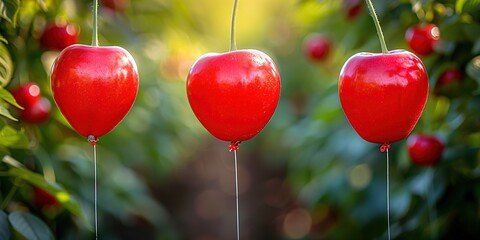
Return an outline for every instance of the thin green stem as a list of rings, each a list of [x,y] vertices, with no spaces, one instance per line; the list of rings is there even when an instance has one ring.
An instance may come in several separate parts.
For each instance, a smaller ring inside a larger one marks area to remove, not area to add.
[[[99,46],[98,41],[98,0],[93,0],[93,20],[92,37],[92,46]]]
[[[373,5],[371,1],[372,0],[366,0],[367,5],[370,13],[374,21],[374,22],[377,32],[380,42],[380,43],[382,49],[382,53],[384,54],[388,53],[388,49],[387,48],[382,30],[377,16]]]
[[[0,210],[1,208],[2,210],[6,208],[8,204],[15,194],[18,188],[19,183],[20,185],[21,180],[20,178],[16,178],[12,187],[5,198],[2,202],[0,206]]]
[[[236,45],[235,34],[235,23],[236,13],[238,2],[238,0],[234,0],[234,3],[233,8],[231,21],[230,44],[230,51],[233,51],[237,49]]]

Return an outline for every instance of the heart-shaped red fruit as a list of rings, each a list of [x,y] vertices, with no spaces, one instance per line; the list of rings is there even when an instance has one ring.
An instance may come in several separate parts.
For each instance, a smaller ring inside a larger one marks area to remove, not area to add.
[[[433,24],[425,24],[421,25],[414,25],[407,29],[405,36],[407,42],[412,51],[418,54],[422,55],[426,55],[431,54],[434,50],[440,39],[440,34],[439,30],[437,26]]]
[[[78,35],[76,27],[72,24],[63,24],[49,23],[44,29],[40,38],[40,44],[43,49],[53,51],[60,51],[69,46],[77,43],[78,39]]]
[[[417,165],[424,166],[433,166],[437,164],[441,159],[443,154],[444,146],[443,142],[437,137],[433,135],[413,134],[407,139],[407,147],[410,158],[413,163]]]
[[[359,53],[349,58],[342,68],[339,79],[339,95],[341,104],[345,114],[351,125],[362,138],[370,142],[383,144],[398,141],[408,136],[415,126],[424,108],[428,95],[429,86],[427,73],[421,60],[412,53],[404,50],[394,50],[385,54],[365,53]]]
[[[81,135],[87,137],[91,135],[98,138],[111,131],[125,116],[132,107],[138,91],[138,74],[136,64],[131,54],[121,47],[109,46],[90,46],[77,44],[64,49],[59,55],[52,66],[51,75],[51,86],[54,99],[59,109],[74,129]]]
[[[276,66],[271,58],[263,52],[256,50],[237,50],[220,54],[214,53],[205,54],[196,61],[190,70],[187,80],[187,94],[190,105],[194,113],[201,123],[212,135],[221,140],[234,142],[248,140],[260,132],[269,121],[275,110],[279,99],[281,86],[280,77]]]

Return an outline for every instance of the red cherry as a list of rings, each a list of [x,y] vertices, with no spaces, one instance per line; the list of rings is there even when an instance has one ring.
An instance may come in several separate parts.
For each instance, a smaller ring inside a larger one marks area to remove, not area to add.
[[[433,166],[437,164],[441,159],[443,153],[444,147],[444,143],[435,136],[430,135],[412,134],[407,140],[407,145],[408,151],[411,161],[415,164],[422,166]]]
[[[446,69],[438,78],[437,82],[436,82],[438,86],[445,86],[453,82],[458,82],[463,80],[463,74],[459,69],[455,68],[449,68],[451,69]]]
[[[38,187],[33,187],[33,199],[34,203],[38,208],[53,207],[58,207],[60,204],[58,200],[53,196],[49,193],[42,189]]]
[[[416,53],[422,55],[427,55],[433,52],[435,47],[438,43],[440,39],[440,34],[439,30],[437,26],[433,24],[425,24],[423,25],[415,25],[407,29],[405,37],[408,44],[411,49]]]
[[[43,49],[47,50],[56,51],[60,51],[69,46],[78,42],[78,34],[76,29],[73,24],[65,24],[67,25],[61,24],[49,23],[45,28],[40,38],[40,44]]]
[[[25,108],[31,106],[40,99],[40,94],[41,92],[39,86],[36,84],[31,82],[29,83],[23,84],[16,88],[11,91],[12,94],[19,105]]]
[[[138,74],[136,64],[132,56],[125,49],[118,47],[90,46],[77,44],[66,48],[59,54],[53,65],[51,73],[51,86],[54,99],[61,112],[76,131],[81,135],[87,137],[91,135],[97,138],[111,131],[125,116],[132,107],[138,91]]]
[[[206,129],[214,136],[221,140],[230,141],[244,141],[250,139],[260,132],[269,121],[275,110],[279,99],[281,86],[280,77],[276,66],[271,58],[263,52],[256,50],[238,50],[220,54],[212,53],[203,55],[195,62],[190,71],[187,80],[187,96],[193,112]]]
[[[313,61],[321,61],[325,59],[328,55],[330,51],[331,47],[331,44],[329,39],[319,34],[313,34],[309,36],[308,36],[305,41],[305,54]]]
[[[20,118],[27,122],[37,124],[44,122],[48,120],[50,116],[51,105],[49,100],[46,98],[42,97],[37,101],[33,104],[25,108],[20,114]]]
[[[102,0],[102,5],[114,11],[120,12],[125,10],[130,1],[127,0]]]
[[[351,125],[362,138],[370,142],[383,144],[398,141],[406,137],[414,128],[424,108],[428,95],[429,85],[426,70],[421,60],[413,54],[404,50],[394,50],[387,54],[359,53],[349,58],[342,68],[339,79],[339,95],[341,104],[345,114]]]
[[[354,19],[360,14],[363,7],[362,2],[362,0],[344,0],[343,3],[343,7],[346,11],[347,12],[347,16],[346,16],[348,20],[352,20]]]
[[[454,67],[455,68],[449,68],[443,71],[436,81],[434,92],[437,96],[448,96],[452,97],[461,94],[461,90],[458,85],[454,85],[459,82],[463,81],[464,75],[460,70]]]
[[[20,111],[19,118],[26,122],[37,124],[41,123],[49,119],[51,106],[49,100],[45,98],[41,97],[40,87],[34,83],[26,83],[13,90],[12,89],[12,94],[19,105],[21,105],[24,109]]]

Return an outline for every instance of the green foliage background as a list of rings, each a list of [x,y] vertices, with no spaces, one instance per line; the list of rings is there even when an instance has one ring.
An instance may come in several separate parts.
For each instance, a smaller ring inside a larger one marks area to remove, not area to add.
[[[288,0],[240,0],[237,18],[237,47],[261,49],[276,61],[282,78],[282,95],[277,111],[268,125],[256,138],[242,144],[241,156],[252,156],[268,168],[284,171],[282,182],[288,186],[297,205],[295,209],[305,210],[298,229],[292,232],[286,222],[290,209],[285,208],[271,228],[265,229],[278,239],[386,239],[385,156],[378,151],[379,146],[363,141],[349,125],[340,107],[337,90],[338,75],[343,64],[351,55],[362,51],[381,52],[374,25],[365,7],[357,18],[348,21],[342,1]],[[134,108],[115,130],[100,140],[98,147],[101,226],[101,236],[105,239],[128,239],[127,230],[147,239],[185,239],[185,231],[173,219],[175,214],[166,209],[155,189],[169,182],[173,173],[189,167],[208,142],[217,142],[200,125],[189,108],[185,93],[185,80],[191,64],[203,53],[228,51],[232,1],[134,0],[124,12],[114,12],[100,6],[100,45],[120,45],[135,57],[140,73],[140,89]],[[65,21],[73,23],[80,29],[80,43],[91,43],[91,1],[57,0],[0,0],[0,138],[0,239],[92,239],[93,170],[90,144],[72,130],[53,103],[49,85],[49,67],[58,53],[40,50],[38,39],[45,24],[51,21]],[[446,144],[443,160],[437,167],[426,168],[415,166],[409,160],[404,140],[392,145],[390,159],[392,236],[396,239],[473,239],[480,234],[480,187],[479,183],[480,107],[480,2],[475,0],[411,0],[378,1],[374,1],[389,49],[408,49],[404,37],[407,27],[422,22],[433,22],[440,28],[442,42],[433,54],[422,58],[430,76],[431,93],[423,115],[414,131],[438,135]],[[30,81],[36,82],[52,103],[52,116],[49,122],[39,125],[31,125],[15,119],[19,108],[9,92],[14,87]],[[331,39],[333,46],[327,61],[315,64],[304,57],[303,40],[310,33],[320,33]],[[440,73],[452,65],[465,72],[465,78],[442,95],[433,95],[433,89]],[[34,205],[32,189],[35,185],[55,196],[61,207],[50,209],[41,209]]]

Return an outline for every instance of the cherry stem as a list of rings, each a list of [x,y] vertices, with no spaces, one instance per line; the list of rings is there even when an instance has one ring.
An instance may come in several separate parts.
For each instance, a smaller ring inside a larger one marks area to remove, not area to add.
[[[98,201],[98,196],[97,191],[98,193],[97,186],[97,155],[96,144],[98,140],[99,139],[92,135],[89,135],[87,139],[92,146],[93,147],[93,151],[94,171],[94,214],[95,234],[95,239],[98,239],[98,207],[97,209]]]
[[[386,198],[387,204],[387,224],[388,240],[392,239],[391,238],[390,227],[390,188],[389,177],[390,179],[389,172],[389,148],[390,147],[386,148]]]
[[[240,238],[240,232],[239,213],[239,196],[238,177],[238,171],[237,152],[238,148],[234,150],[234,161],[235,179],[235,191],[236,209],[236,224],[237,236],[237,240],[241,239]]]
[[[380,23],[377,16],[373,5],[371,1],[372,0],[366,0],[367,5],[370,13],[372,17],[376,28],[383,54],[387,54],[388,52],[383,33],[381,28]]]
[[[93,0],[93,22],[92,39],[92,46],[99,46],[98,39],[98,0]]]
[[[238,2],[238,0],[234,0],[232,15],[231,21],[230,44],[230,51],[233,51],[237,49],[236,45],[235,34],[235,23],[236,13]]]

